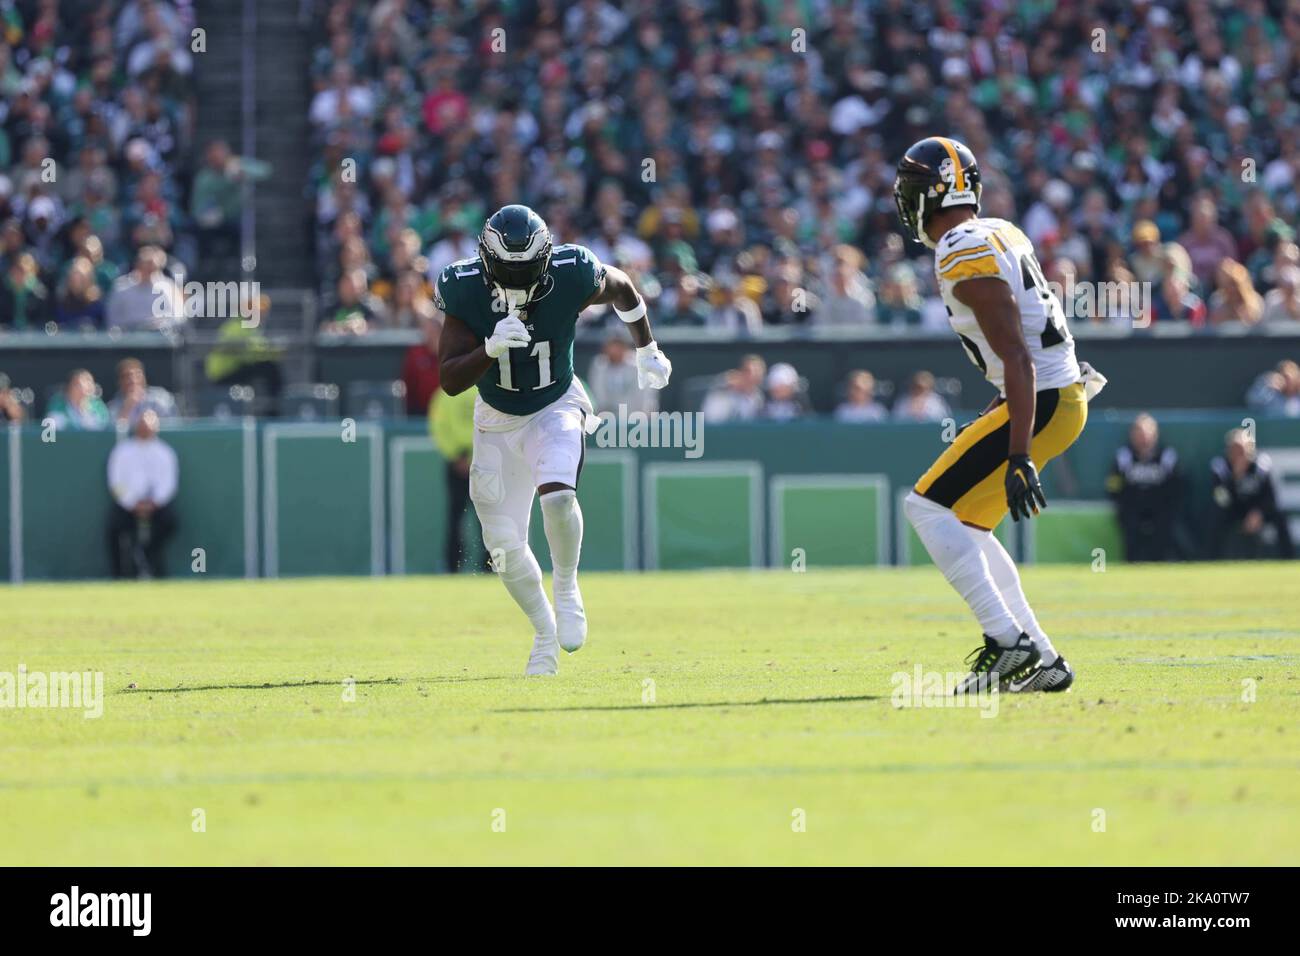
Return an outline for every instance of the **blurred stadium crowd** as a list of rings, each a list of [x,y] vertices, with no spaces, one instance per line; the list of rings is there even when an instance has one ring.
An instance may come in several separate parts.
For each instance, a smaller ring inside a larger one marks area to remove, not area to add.
[[[1067,290],[1086,282],[1149,282],[1153,298],[1109,314],[1080,300],[1075,322],[1282,323],[1300,321],[1300,253],[1294,237],[1300,157],[1300,0],[961,3],[894,0],[768,3],[751,0],[451,2],[333,0],[321,4],[310,110],[315,160],[311,173],[325,329],[360,334],[377,327],[414,327],[434,317],[428,280],[446,262],[471,253],[485,214],[510,200],[534,204],[564,241],[579,241],[635,274],[659,326],[709,327],[740,335],[771,325],[946,327],[931,268],[919,247],[906,248],[895,223],[891,191],[894,161],[911,141],[940,129],[966,140],[983,163],[986,213],[1017,219],[1038,246],[1047,276]],[[163,321],[144,308],[156,280],[165,284],[207,251],[233,247],[244,179],[265,173],[219,141],[194,148],[189,37],[195,14],[188,0],[37,0],[4,5],[0,50],[0,268],[0,327],[152,327]]]
[[[194,268],[199,255],[234,249],[241,208],[241,177],[260,173],[256,163],[241,162],[222,141],[207,144],[201,158],[194,154],[193,56],[190,51],[193,10],[188,2],[43,0],[0,4],[0,294],[0,329],[153,329],[178,320],[176,279]],[[171,302],[166,308],[154,308],[157,283]]]
[[[710,327],[742,334],[771,324],[947,326],[930,267],[919,247],[905,248],[895,221],[891,187],[896,159],[911,142],[940,129],[969,143],[985,171],[985,214],[1016,219],[1036,243],[1050,281],[1151,282],[1150,308],[1075,318],[1132,325],[1134,319],[1207,325],[1300,321],[1300,253],[1294,240],[1300,155],[1300,4],[1295,0],[961,3],[888,0],[770,3],[748,0],[607,3],[600,0],[519,3],[334,0],[328,7],[313,68],[317,91],[310,111],[320,157],[313,170],[326,323],[343,333],[417,322],[432,313],[427,280],[450,260],[471,254],[482,219],[501,203],[524,201],[539,209],[562,240],[582,242],[632,273],[649,298],[656,325]]]
[[[910,142],[939,128],[964,139],[982,160],[986,213],[1016,219],[1033,239],[1075,322],[1266,325],[1300,322],[1300,254],[1291,225],[1300,211],[1300,0],[956,3],[914,4],[901,0],[771,3],[748,0],[461,2],[446,0],[323,0],[317,7],[308,192],[316,223],[322,330],[359,336],[378,328],[421,328],[425,334],[401,370],[412,412],[436,389],[436,321],[429,282],[447,261],[473,254],[481,221],[496,205],[523,200],[542,210],[560,240],[582,242],[635,275],[658,327],[708,327],[739,338],[768,326],[947,328],[928,254],[902,242],[891,197],[894,160]],[[0,329],[149,328],[173,324],[181,308],[157,309],[201,258],[236,246],[244,182],[267,172],[220,141],[195,144],[190,33],[196,16],[189,0],[36,0],[3,5],[0,53]],[[808,409],[779,397],[799,382],[796,370],[765,369],[760,400],[742,393],[753,376],[741,362],[705,399],[712,418],[794,418]],[[919,372],[906,387],[918,400],[885,410],[868,375],[855,373],[840,391],[866,408],[845,415],[931,416],[943,401]],[[1153,297],[1108,314],[1103,297],[1068,299],[1089,282],[1146,282]],[[1296,405],[1295,384],[1276,371],[1251,391],[1250,404],[1286,413]],[[279,386],[274,362],[262,353],[255,364]],[[590,309],[588,325],[609,318]]]
[[[1014,218],[1038,245],[1047,276],[1067,290],[1091,281],[1149,282],[1153,300],[1111,314],[1080,301],[1075,321],[1178,321],[1198,325],[1300,322],[1300,254],[1293,232],[1300,161],[1300,0],[958,3],[916,4],[895,0],[767,4],[752,0],[559,4],[334,0],[322,5],[310,111],[316,160],[308,177],[315,208],[324,329],[355,333],[431,320],[430,278],[448,261],[471,253],[483,217],[504,202],[525,201],[541,210],[561,240],[582,242],[635,275],[660,326],[709,327],[741,335],[771,325],[946,327],[932,272],[919,247],[906,248],[895,223],[891,190],[894,161],[910,142],[939,128],[966,140],[983,163],[986,213]],[[161,323],[145,301],[201,253],[234,245],[244,178],[265,172],[218,141],[195,150],[188,33],[195,16],[187,1],[43,2],[6,4],[0,55],[3,119],[0,125],[0,327],[150,327]]]

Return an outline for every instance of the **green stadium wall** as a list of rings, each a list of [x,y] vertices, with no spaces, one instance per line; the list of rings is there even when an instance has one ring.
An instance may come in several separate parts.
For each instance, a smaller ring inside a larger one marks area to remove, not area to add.
[[[705,426],[702,457],[688,460],[681,448],[602,448],[591,438],[579,493],[586,517],[584,567],[590,570],[678,569],[760,566],[865,566],[928,562],[901,514],[898,501],[943,447],[940,425],[898,424],[858,426],[811,420],[787,424]],[[231,577],[443,573],[447,529],[445,469],[421,421],[362,422],[354,425],[247,421],[193,422],[163,431],[180,458],[179,529],[165,556],[169,575]],[[106,462],[116,436],[111,433],[43,433],[38,425],[10,426],[0,448],[0,580],[96,579],[108,575]],[[1119,560],[1119,534],[1103,489],[1114,451],[1125,440],[1132,413],[1097,409],[1077,445],[1045,469],[1044,482],[1051,508],[1027,526],[1004,522],[998,534],[1023,561],[1092,561],[1100,548],[1110,561]],[[1224,433],[1250,416],[1243,412],[1168,412],[1161,415],[1162,439],[1179,450],[1190,483],[1191,521],[1208,502],[1208,462],[1221,450]],[[1257,419],[1258,445],[1281,461],[1291,501],[1300,480],[1300,419]],[[537,506],[529,533],[541,564],[549,564]],[[473,513],[463,518],[471,555],[482,555]]]
[[[813,407],[828,411],[840,401],[846,376],[855,369],[867,369],[899,389],[918,368],[960,384],[959,405],[979,409],[992,393],[951,335],[872,327],[861,331],[766,329],[757,337],[741,339],[666,326],[656,332],[675,364],[672,381],[661,396],[664,409],[697,409],[705,388],[717,374],[735,366],[740,354],[753,351],[770,363],[791,361],[807,381]],[[1109,376],[1110,384],[1097,400],[1099,408],[1216,409],[1238,407],[1259,374],[1274,367],[1281,358],[1300,358],[1300,337],[1293,329],[1199,330],[1172,324],[1136,331],[1074,322],[1078,354]],[[151,384],[184,391],[186,365],[193,369],[197,354],[160,333],[45,335],[8,332],[0,366],[17,386],[33,389],[36,415],[43,414],[48,397],[65,382],[71,369],[85,367],[112,393],[117,361],[130,356],[144,360]],[[405,350],[419,340],[416,332],[393,330],[360,337],[323,336],[309,347],[313,380],[338,385],[346,398],[349,382],[398,379]],[[576,343],[576,369],[583,375],[600,349],[604,332],[583,328]]]

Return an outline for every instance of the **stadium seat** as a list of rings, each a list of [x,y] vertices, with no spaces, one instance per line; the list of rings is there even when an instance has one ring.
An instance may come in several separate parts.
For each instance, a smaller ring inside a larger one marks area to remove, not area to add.
[[[328,383],[307,383],[286,386],[281,401],[281,416],[285,418],[294,418],[307,421],[333,418],[337,418],[339,413],[339,389],[337,385]]]
[[[349,416],[359,419],[380,419],[392,417],[402,417],[405,413],[405,402],[406,390],[405,383],[400,380],[384,381],[369,381],[364,380],[347,383],[345,411]]]
[[[222,419],[236,418],[255,414],[256,392],[250,385],[233,385],[226,387],[212,387],[201,389],[197,397],[196,408],[198,416]]]

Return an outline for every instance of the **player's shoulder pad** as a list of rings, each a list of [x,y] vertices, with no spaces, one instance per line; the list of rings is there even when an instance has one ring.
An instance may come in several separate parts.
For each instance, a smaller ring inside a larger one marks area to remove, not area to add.
[[[570,243],[556,246],[552,252],[551,267],[557,278],[563,277],[568,269],[575,270],[574,274],[584,288],[598,289],[604,281],[606,268],[593,251],[583,245]]]
[[[1002,247],[994,235],[996,225],[988,221],[976,219],[961,224],[945,233],[936,246],[935,272],[941,279],[950,281],[983,276],[999,277],[1001,273],[997,256]]]
[[[457,303],[468,289],[468,283],[472,281],[482,282],[482,267],[477,257],[473,257],[454,261],[443,268],[434,286],[434,305],[443,312],[448,311],[448,302]]]
[[[439,278],[439,282],[454,280],[458,281],[474,277],[482,277],[482,265],[477,256],[457,260],[447,265],[442,271]]]
[[[949,230],[942,236],[936,248],[936,253],[945,253],[974,247],[988,243],[989,235],[996,229],[996,224],[992,221],[977,218],[965,221]]]
[[[567,243],[554,247],[552,254],[552,263],[557,265],[574,263],[599,267],[601,263],[595,253],[587,247],[577,243]]]

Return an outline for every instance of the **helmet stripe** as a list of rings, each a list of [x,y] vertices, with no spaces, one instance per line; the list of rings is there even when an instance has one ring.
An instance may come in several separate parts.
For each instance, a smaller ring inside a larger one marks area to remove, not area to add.
[[[966,187],[964,175],[961,162],[952,141],[943,137],[936,137],[946,150],[954,165],[956,181],[955,189],[959,192],[965,191]]]

